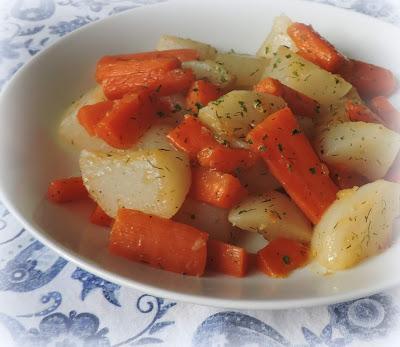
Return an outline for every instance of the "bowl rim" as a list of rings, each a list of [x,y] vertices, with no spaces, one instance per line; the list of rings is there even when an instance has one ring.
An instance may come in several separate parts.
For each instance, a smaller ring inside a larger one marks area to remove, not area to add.
[[[207,297],[200,294],[188,294],[160,288],[154,285],[146,284],[130,279],[111,271],[103,269],[91,260],[82,258],[78,253],[69,249],[45,233],[41,227],[34,227],[18,210],[13,204],[10,197],[6,194],[0,184],[0,200],[17,221],[39,241],[63,258],[99,277],[107,279],[122,286],[133,288],[151,295],[187,303],[216,307],[236,309],[269,310],[290,309],[304,307],[308,307],[338,303],[363,297],[394,288],[400,284],[400,277],[393,276],[387,281],[374,284],[368,287],[339,294],[314,298],[292,299],[264,299],[260,300],[242,299],[231,299]],[[183,3],[183,0],[162,0],[161,2],[149,4],[122,12],[87,24],[52,42],[23,65],[4,85],[0,95],[0,109],[6,96],[12,89],[17,80],[38,60],[45,54],[63,44],[65,40],[78,35],[83,31],[107,21],[113,21],[120,17],[128,17],[133,13],[151,11],[155,7],[163,7]],[[302,6],[319,7],[342,14],[346,13],[372,22],[376,25],[385,26],[390,30],[398,31],[400,37],[400,28],[392,24],[371,16],[349,9],[336,7],[329,4],[300,0],[281,0],[281,2],[302,4]],[[274,4],[274,0],[268,0],[269,4]],[[235,2],[239,4],[246,0]],[[263,0],[252,0],[261,2]]]

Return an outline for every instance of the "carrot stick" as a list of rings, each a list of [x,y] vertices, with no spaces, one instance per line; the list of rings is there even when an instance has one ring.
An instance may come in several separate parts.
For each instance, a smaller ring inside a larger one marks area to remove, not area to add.
[[[147,88],[149,92],[154,92],[159,96],[163,96],[186,92],[195,79],[192,70],[174,69],[169,71],[161,70],[154,70],[147,73],[139,74],[131,74],[119,76],[113,76],[102,81],[102,87],[104,93],[108,99],[118,99],[126,94],[135,92],[143,87]]]
[[[368,99],[381,95],[386,96],[390,96],[396,90],[396,80],[392,72],[389,70],[378,66],[355,60],[349,60],[344,63],[338,73],[356,88],[361,97]]]
[[[139,93],[125,95],[122,99],[114,100],[112,108],[96,126],[95,131],[97,136],[101,138],[111,146],[120,149],[129,149],[140,138],[156,119],[155,111],[146,91]]]
[[[258,157],[251,151],[244,149],[230,148],[219,144],[219,145],[212,147],[207,147],[202,149],[197,155],[198,161],[201,166],[210,168],[215,169],[222,172],[229,173],[234,171],[237,169],[244,169],[252,167],[255,163]]]
[[[241,277],[245,276],[248,270],[249,259],[248,254],[244,249],[239,247],[216,240],[209,239],[207,246],[207,269],[237,277]]]
[[[295,114],[300,116],[313,118],[318,116],[319,112],[320,106],[318,102],[299,92],[283,84],[277,80],[272,78],[267,78],[262,80],[253,87],[256,92],[261,92],[270,94],[282,97],[286,102],[291,109]]]
[[[207,255],[207,246],[208,234],[188,225],[175,222],[171,220],[133,210],[123,208],[118,211],[117,216],[112,228],[109,241],[109,250],[112,254],[124,257],[134,261],[139,261],[147,263],[151,266],[178,273],[196,276],[200,276],[204,273]]]
[[[104,117],[108,111],[110,111],[113,105],[112,101],[104,101],[91,105],[86,105],[80,108],[77,115],[79,122],[91,136],[95,136],[95,129],[97,125]]]
[[[257,263],[259,270],[272,277],[286,277],[294,270],[305,265],[309,258],[309,250],[307,246],[295,240],[283,238],[278,238],[269,242],[267,246],[266,246],[257,253]]]
[[[90,222],[94,224],[107,227],[111,227],[114,221],[114,219],[106,214],[102,208],[98,205],[96,205],[90,217]]]
[[[222,95],[221,91],[218,87],[211,83],[207,81],[203,80],[197,80],[191,86],[186,97],[186,101],[187,109],[192,111],[192,113],[197,114],[200,109],[205,106],[211,101],[218,99]]]
[[[350,100],[348,100],[345,105],[345,110],[347,115],[351,121],[360,121],[370,123],[375,123],[382,124],[383,122],[381,118],[376,114],[369,109],[368,107],[362,104],[358,104]]]
[[[57,203],[63,203],[75,201],[84,199],[88,198],[88,193],[84,185],[81,177],[72,177],[70,178],[60,179],[52,181],[49,185],[47,193],[47,198],[51,201]]]
[[[101,70],[109,68],[110,64],[114,64],[122,61],[141,60],[148,60],[164,58],[175,58],[181,62],[190,61],[199,59],[199,55],[198,51],[191,49],[173,49],[175,50],[155,51],[138,53],[117,55],[105,56],[100,59],[97,64],[96,69],[96,77],[99,72],[101,76]]]
[[[255,154],[247,150],[230,148],[222,145],[217,142],[209,129],[208,129],[195,117],[191,115],[186,115],[182,123],[170,132],[167,137],[175,147],[187,153],[191,159],[198,159],[201,166],[216,169],[223,172],[231,172],[238,168],[248,168],[255,164],[256,158]]]
[[[283,90],[283,86],[284,86],[281,82],[273,78],[268,77],[259,81],[255,86],[254,84],[254,91],[264,93],[271,94],[273,95],[282,97],[284,92]]]
[[[317,33],[310,25],[306,25],[302,23],[294,23],[288,27],[287,32],[290,37],[294,42],[296,46],[299,50],[299,54],[310,61],[324,69],[334,73],[338,70],[345,60],[344,56],[335,49],[335,47]]]
[[[268,117],[248,134],[248,138],[251,144],[251,149],[257,153],[264,159],[272,173],[282,185],[294,201],[309,219],[316,224],[327,207],[335,200],[338,189],[329,177],[329,173],[327,167],[319,159],[305,135],[299,131],[299,125],[290,109],[285,108]]]
[[[225,208],[231,208],[247,195],[246,189],[242,186],[237,178],[229,174],[219,172],[214,170],[199,167],[192,169],[192,186],[189,195],[199,201],[205,202],[218,207]]]
[[[173,129],[167,136],[171,143],[178,149],[183,151],[189,155],[192,159],[196,158],[198,152],[204,148],[209,147],[214,147],[218,144],[210,130],[203,125],[197,118],[191,115],[186,115],[180,125]]]
[[[110,59],[106,62],[97,65],[96,72],[96,81],[100,83],[108,79],[117,77],[133,75],[135,77],[139,80],[147,77],[152,72],[164,72],[179,68],[181,65],[178,59],[171,57],[162,57],[164,58],[159,58],[143,60],[126,60]]]
[[[400,111],[397,110],[386,97],[382,96],[377,96],[371,100],[370,105],[372,109],[376,112],[383,121],[384,124],[390,129],[397,132],[400,132]]]

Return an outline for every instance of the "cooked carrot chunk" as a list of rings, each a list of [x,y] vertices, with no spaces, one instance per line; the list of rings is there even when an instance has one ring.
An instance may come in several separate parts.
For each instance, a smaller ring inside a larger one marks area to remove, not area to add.
[[[383,122],[381,118],[366,106],[362,104],[354,103],[353,101],[349,100],[346,102],[345,109],[346,113],[351,121],[360,121],[370,123],[375,123],[382,124]]]
[[[81,177],[72,177],[70,178],[60,179],[52,181],[49,186],[47,193],[47,197],[50,201],[58,203],[63,203],[75,201],[84,199],[88,198],[88,193],[84,185]]]
[[[126,149],[131,147],[144,133],[156,119],[155,110],[146,92],[140,92],[142,93],[131,94],[127,94],[122,98],[118,100],[114,100],[112,109],[106,113],[102,120],[97,123],[95,130],[96,135],[101,138],[111,146],[120,149]]]
[[[197,155],[198,161],[201,166],[210,168],[215,169],[222,172],[229,173],[234,171],[238,169],[244,169],[249,168],[253,166],[257,160],[257,155],[251,151],[244,149],[230,148],[220,144],[213,147],[207,147],[201,150]]]
[[[249,257],[247,252],[242,248],[229,244],[216,240],[209,239],[207,247],[207,268],[211,270],[227,274],[232,276],[241,277],[245,276],[248,270],[249,261]]]
[[[295,114],[300,116],[313,118],[318,116],[319,112],[320,106],[318,102],[299,92],[283,84],[277,80],[272,78],[267,78],[262,80],[254,86],[254,90],[258,92],[268,93],[273,95],[282,97],[286,102],[289,107]]]
[[[342,75],[342,77],[352,84],[363,98],[369,99],[378,96],[390,96],[395,91],[397,83],[393,74],[390,70],[371,64],[356,60],[347,60],[342,66],[338,73]]]
[[[259,270],[272,277],[286,277],[294,270],[305,265],[309,258],[309,250],[307,246],[295,240],[283,238],[278,238],[269,242],[267,246],[266,246],[257,253],[257,263]]]
[[[223,173],[213,170],[207,169],[202,167],[192,168],[192,184],[190,192],[190,196],[197,200],[208,203],[215,206],[223,208],[230,208],[232,207],[247,195],[247,191],[241,184],[237,178],[229,174]]]
[[[206,264],[207,254],[207,246],[208,234],[188,225],[175,222],[171,220],[133,210],[123,208],[119,210],[111,231],[109,243],[109,250],[112,254],[124,257],[134,261],[140,261],[165,270],[188,275],[201,276],[204,272]]]
[[[309,219],[316,225],[325,210],[336,198],[336,192],[339,190],[329,177],[329,172],[325,164],[320,161],[306,136],[300,131],[299,125],[293,114],[289,108],[285,108],[271,115],[258,125],[248,134],[248,138],[251,143],[251,149],[260,154],[267,164],[271,172],[282,185],[294,201]]]
[[[377,96],[371,100],[370,105],[373,110],[377,113],[382,120],[385,125],[390,129],[397,132],[400,132],[400,111],[397,110],[386,97],[382,96]]]
[[[98,123],[103,119],[107,112],[111,110],[113,103],[112,101],[103,101],[98,103],[90,105],[86,105],[80,108],[78,112],[77,117],[80,123],[91,136],[95,136],[95,129]]]
[[[198,152],[204,148],[208,147],[212,147],[218,144],[210,130],[203,125],[197,118],[191,115],[186,115],[184,119],[180,125],[179,125],[168,134],[167,137],[175,147],[183,151],[189,155],[192,159],[196,158]]]
[[[192,113],[197,114],[200,108],[207,105],[208,103],[217,99],[221,96],[221,92],[219,88],[213,84],[207,81],[203,80],[198,80],[193,83],[188,92],[186,99],[187,109],[192,111]]]
[[[336,50],[334,46],[316,32],[311,25],[306,25],[302,23],[294,23],[287,28],[287,33],[294,42],[296,46],[299,50],[299,54],[308,60],[328,71],[335,73],[343,63],[345,59],[343,55]]]
[[[91,223],[102,226],[108,227],[112,226],[112,224],[114,221],[114,219],[106,214],[102,208],[98,205],[96,205],[90,217],[90,219]]]

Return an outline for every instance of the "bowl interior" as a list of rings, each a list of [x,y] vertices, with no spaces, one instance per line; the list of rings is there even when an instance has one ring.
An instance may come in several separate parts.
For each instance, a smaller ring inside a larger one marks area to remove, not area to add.
[[[160,34],[168,33],[208,42],[220,49],[254,53],[269,31],[274,17],[284,12],[295,20],[311,23],[347,55],[389,67],[400,77],[399,29],[365,16],[331,7],[308,2],[286,1],[215,1],[203,0],[202,2],[174,1],[153,6],[146,6],[87,26],[59,41],[37,56],[18,73],[3,93],[0,106],[0,182],[3,200],[9,209],[43,242],[90,271],[119,283],[133,286],[160,296],[218,306],[241,308],[282,308],[338,301],[380,290],[396,284],[398,280],[394,277],[400,258],[400,245],[396,243],[381,255],[365,262],[354,269],[328,276],[319,275],[312,265],[283,280],[272,280],[261,274],[253,274],[243,279],[210,274],[203,278],[187,277],[165,272],[109,255],[106,249],[107,231],[87,223],[91,206],[84,203],[58,206],[49,203],[43,198],[49,181],[55,178],[78,174],[77,154],[66,149],[57,139],[56,130],[63,110],[75,99],[94,84],[94,67],[97,59],[105,54],[152,50]],[[400,107],[400,93],[394,97]]]

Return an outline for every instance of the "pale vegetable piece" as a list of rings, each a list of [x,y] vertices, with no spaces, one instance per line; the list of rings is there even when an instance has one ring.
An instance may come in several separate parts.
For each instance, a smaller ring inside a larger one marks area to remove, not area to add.
[[[176,150],[169,141],[166,136],[174,127],[169,124],[160,122],[155,124],[148,130],[146,132],[139,140],[135,145],[133,149],[135,150],[138,149],[146,150],[153,149],[158,149],[164,151],[176,151]]]
[[[201,108],[198,116],[201,121],[208,127],[220,138],[229,142],[240,139],[243,140],[249,131],[264,120],[267,116],[287,106],[282,98],[264,93],[257,93],[253,91],[240,90],[236,90],[228,93],[217,100],[209,103],[206,107]]]
[[[240,170],[237,175],[243,186],[252,194],[256,194],[265,193],[278,188],[282,186],[281,185],[270,172],[267,167],[264,161],[260,158],[251,168],[244,170]]]
[[[232,225],[244,230],[261,233],[265,239],[270,240],[280,237],[288,238],[304,242],[310,242],[312,235],[312,228],[310,223],[295,204],[285,195],[276,191],[271,192],[256,196],[257,195],[250,196],[241,202],[231,210],[228,217]]]
[[[122,154],[116,154],[85,151],[81,151],[80,165],[83,181],[91,196],[109,216],[115,217],[118,209],[124,207],[167,218],[172,217],[179,209],[184,201],[190,187],[191,179],[191,173],[188,158],[184,154],[174,151],[165,151],[155,149],[151,150],[126,151]]]
[[[210,59],[213,60],[217,52],[217,49],[210,45],[205,43],[185,38],[183,38],[171,35],[162,35],[159,40],[156,47],[157,51],[176,49],[194,49],[198,51],[200,56],[201,61],[202,60]]]
[[[188,61],[182,63],[182,67],[186,69],[191,69],[194,73],[197,80],[202,79],[206,79],[210,82],[222,89],[225,89],[233,86],[236,80],[236,76],[227,71],[228,70],[221,65],[211,60],[200,61],[194,60],[196,61]]]
[[[216,239],[225,242],[229,242],[234,229],[228,220],[228,216],[229,210],[217,207],[189,198],[187,198],[178,212],[173,218],[174,220],[184,224],[188,224],[208,233],[212,239]]]
[[[237,89],[251,89],[255,84],[259,82],[263,74],[268,63],[268,59],[262,57],[258,57],[250,55],[233,53],[218,53],[215,58],[215,61],[223,67],[230,73],[236,76],[235,87]]]
[[[66,143],[70,144],[79,149],[86,149],[96,151],[104,151],[109,152],[117,150],[109,145],[101,139],[94,136],[90,136],[78,121],[77,114],[80,108],[86,105],[93,104],[106,100],[101,87],[97,87],[92,89],[83,95],[66,110],[63,119],[60,124],[58,130],[61,140]]]
[[[287,33],[288,27],[293,23],[290,18],[284,15],[282,15],[275,18],[273,23],[272,28],[267,37],[257,52],[257,56],[261,56],[269,58],[272,58],[277,51],[280,46],[284,46],[289,47],[292,51],[296,52],[297,48],[292,40]]]
[[[394,161],[400,149],[400,135],[379,124],[360,122],[346,122],[337,124],[322,132],[316,140],[316,149],[322,160],[329,165],[362,175],[371,180],[375,180],[384,177]]]
[[[273,58],[265,71],[264,77],[271,77],[277,79],[282,83],[304,94],[322,104],[327,105],[335,103],[349,92],[352,87],[352,85],[339,76],[331,73],[308,61],[286,47],[281,46],[278,50],[277,53]]]
[[[328,208],[315,228],[312,240],[312,253],[320,264],[330,270],[342,270],[352,267],[364,259],[377,254],[388,246],[391,237],[393,220],[399,215],[400,211],[399,201],[400,197],[400,184],[380,180],[360,187],[338,192],[338,199]]]

